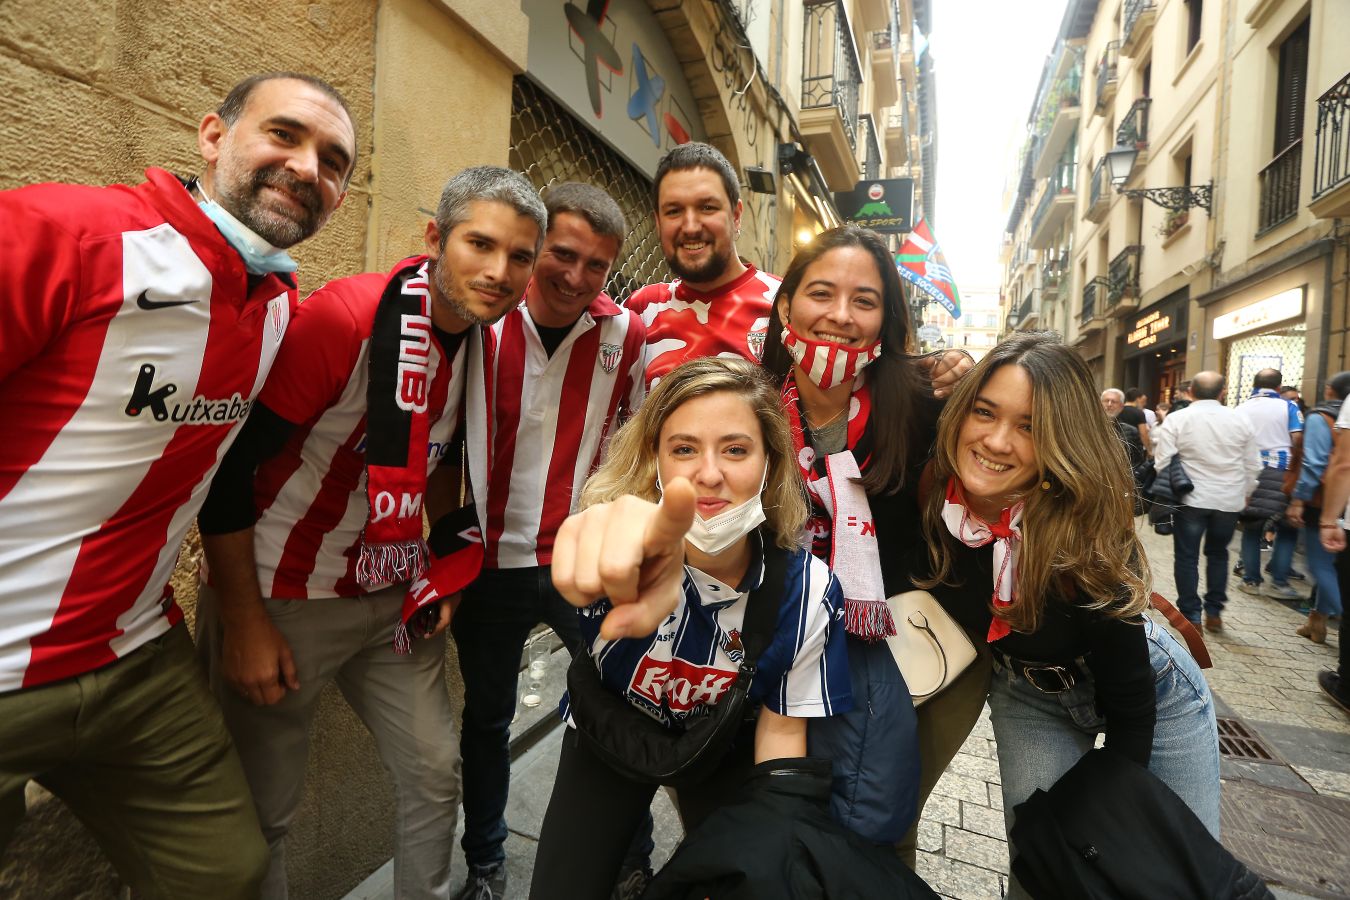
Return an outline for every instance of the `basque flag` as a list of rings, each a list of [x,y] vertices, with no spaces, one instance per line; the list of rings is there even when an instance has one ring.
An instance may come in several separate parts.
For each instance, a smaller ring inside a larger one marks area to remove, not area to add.
[[[960,318],[960,301],[958,292],[939,245],[933,237],[925,220],[920,220],[915,226],[895,257],[899,274],[917,288],[942,305],[955,320]]]

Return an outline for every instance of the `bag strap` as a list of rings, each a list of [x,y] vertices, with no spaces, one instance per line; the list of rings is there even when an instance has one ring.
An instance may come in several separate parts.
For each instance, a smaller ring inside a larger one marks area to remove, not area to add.
[[[1184,617],[1174,605],[1155,591],[1151,596],[1151,604],[1153,608],[1163,613],[1169,624],[1179,632],[1185,641],[1189,651],[1201,669],[1212,668],[1213,664],[1203,639],[1193,623]]]
[[[741,636],[744,656],[741,666],[753,672],[757,665],[759,657],[769,644],[776,628],[778,614],[784,593],[788,553],[764,536],[763,541],[764,576],[759,586],[750,592],[744,617]]]

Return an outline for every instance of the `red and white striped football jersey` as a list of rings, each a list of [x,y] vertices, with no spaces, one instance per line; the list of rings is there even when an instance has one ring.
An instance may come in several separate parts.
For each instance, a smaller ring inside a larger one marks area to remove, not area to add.
[[[183,537],[201,505],[216,467],[257,395],[285,334],[296,300],[292,283],[270,275],[250,289],[244,263],[173,175],[150,168],[144,184],[103,188],[48,184],[0,193],[0,293],[6,309],[0,332],[0,417],[6,438],[0,442],[0,692],[49,683],[110,664],[181,620],[168,584]]]
[[[369,342],[377,307],[390,275],[374,272],[336,280],[315,291],[299,306],[289,335],[259,401],[281,417],[300,426],[279,454],[259,465],[255,481],[255,505],[259,513],[253,542],[262,596],[292,599],[355,597],[367,592],[357,584],[355,568],[361,534],[368,516],[365,457]],[[465,355],[463,340],[448,361],[438,340],[433,337],[430,365],[428,471],[434,469],[447,452],[459,422]],[[401,261],[392,271],[399,272],[417,259]]]
[[[608,435],[640,404],[643,394],[642,366],[645,330],[640,319],[600,293],[550,358],[523,303],[495,325],[481,330],[483,341],[473,341],[466,380],[466,436],[470,477],[485,544],[485,568],[515,568],[549,565],[556,531],[571,512],[587,477],[598,463]]]
[[[679,280],[645,286],[629,297],[624,306],[640,315],[647,330],[645,378],[649,387],[681,364],[693,359],[715,356],[761,361],[772,307],[781,279],[751,267],[737,279],[707,294],[696,292]]]

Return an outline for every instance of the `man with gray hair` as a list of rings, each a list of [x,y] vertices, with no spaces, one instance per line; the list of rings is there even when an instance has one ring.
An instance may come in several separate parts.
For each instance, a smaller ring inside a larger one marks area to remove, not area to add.
[[[470,871],[462,899],[499,900],[506,895],[506,810],[510,781],[510,726],[515,713],[520,657],[531,630],[546,622],[574,653],[582,640],[575,609],[553,588],[550,563],[554,539],[610,436],[642,401],[645,329],[637,315],[616,305],[603,290],[628,230],[621,209],[603,189],[588,184],[567,182],[551,186],[544,197],[550,220],[540,257],[522,303],[484,333],[489,354],[471,346],[466,391],[466,431],[470,482],[484,542],[484,571],[468,589],[451,625],[464,685],[462,740],[465,827],[462,844]]]
[[[1160,425],[1154,463],[1159,477],[1167,477],[1167,467],[1178,457],[1195,488],[1180,498],[1174,525],[1174,577],[1178,592],[1177,607],[1195,625],[1201,624],[1202,601],[1199,592],[1199,561],[1202,539],[1206,566],[1206,591],[1203,598],[1204,627],[1212,632],[1222,629],[1221,613],[1227,602],[1228,548],[1241,513],[1254,486],[1261,466],[1253,429],[1245,418],[1222,404],[1226,381],[1220,373],[1209,371],[1198,373],[1192,381],[1193,402],[1184,409],[1172,411]]]
[[[533,269],[545,229],[545,208],[525,178],[506,169],[485,166],[465,170],[448,182],[424,235],[426,253],[402,261],[391,270],[332,281],[304,301],[240,439],[224,460],[199,519],[206,559],[198,611],[199,647],[244,766],[272,858],[262,897],[286,897],[285,836],[303,794],[309,728],[324,686],[334,681],[371,733],[396,786],[395,894],[401,898],[449,898],[451,851],[459,798],[458,749],[444,677],[445,636],[458,595],[425,589],[433,562],[423,536],[423,505],[435,522],[455,504],[459,457],[448,453],[459,422],[470,329],[497,321],[519,302]]]

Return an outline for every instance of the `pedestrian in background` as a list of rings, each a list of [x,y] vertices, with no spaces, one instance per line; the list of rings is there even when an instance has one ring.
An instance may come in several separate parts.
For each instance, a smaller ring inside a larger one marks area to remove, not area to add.
[[[1336,573],[1334,556],[1325,550],[1318,536],[1325,492],[1323,484],[1336,441],[1335,423],[1345,398],[1350,392],[1350,372],[1341,372],[1332,377],[1325,386],[1322,404],[1312,410],[1305,422],[1303,450],[1286,517],[1290,525],[1303,528],[1308,566],[1316,587],[1314,604],[1306,622],[1297,629],[1296,633],[1317,643],[1325,642],[1328,617],[1342,613],[1342,598]]]
[[[1160,427],[1154,466],[1161,477],[1174,457],[1179,457],[1195,488],[1183,496],[1175,512],[1174,541],[1174,577],[1178,592],[1177,606],[1190,621],[1200,626],[1202,609],[1198,567],[1202,541],[1206,565],[1206,589],[1203,602],[1206,629],[1217,632],[1222,626],[1221,614],[1227,602],[1228,550],[1240,512],[1246,507],[1247,498],[1255,484],[1260,462],[1251,426],[1246,419],[1222,404],[1226,382],[1220,373],[1208,371],[1197,374],[1192,382],[1193,403],[1181,410],[1174,410]]]
[[[1284,491],[1284,473],[1289,470],[1302,443],[1303,417],[1296,404],[1281,397],[1278,391],[1281,375],[1278,370],[1267,368],[1258,372],[1253,381],[1253,393],[1235,411],[1250,424],[1258,449],[1262,469],[1258,476],[1257,495],[1240,518],[1244,529],[1241,545],[1242,574],[1241,592],[1256,596],[1265,595],[1276,599],[1300,600],[1303,596],[1288,584],[1293,554],[1297,540],[1297,531],[1283,520],[1288,496]],[[1261,558],[1262,540],[1271,519],[1275,520],[1275,533],[1270,569],[1271,585],[1263,589]]]

